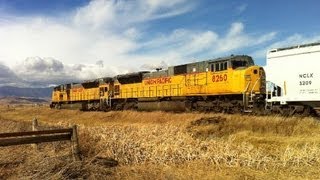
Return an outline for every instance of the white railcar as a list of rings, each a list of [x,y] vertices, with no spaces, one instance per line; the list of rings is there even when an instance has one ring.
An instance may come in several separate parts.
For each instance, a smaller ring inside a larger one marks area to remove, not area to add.
[[[320,43],[313,43],[311,44],[306,44],[283,48],[273,49],[267,52],[266,78],[268,82],[267,87],[267,108],[277,110],[290,112],[289,114],[306,111],[307,112],[311,110],[314,111],[319,112],[320,108]]]

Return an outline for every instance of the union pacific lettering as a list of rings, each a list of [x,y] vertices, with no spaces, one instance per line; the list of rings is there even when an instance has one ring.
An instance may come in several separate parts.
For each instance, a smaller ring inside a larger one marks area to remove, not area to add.
[[[76,88],[72,89],[73,94],[74,93],[78,92],[82,92],[84,90],[81,88]]]
[[[145,80],[145,85],[161,84],[163,84],[171,83],[171,77],[161,77],[163,78],[149,79]]]

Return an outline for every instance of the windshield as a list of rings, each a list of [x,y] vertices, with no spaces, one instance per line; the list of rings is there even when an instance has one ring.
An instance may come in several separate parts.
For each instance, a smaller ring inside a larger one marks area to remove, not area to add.
[[[232,61],[232,68],[235,69],[239,67],[247,67],[251,64],[247,63],[249,62],[247,61],[239,60],[241,61]]]

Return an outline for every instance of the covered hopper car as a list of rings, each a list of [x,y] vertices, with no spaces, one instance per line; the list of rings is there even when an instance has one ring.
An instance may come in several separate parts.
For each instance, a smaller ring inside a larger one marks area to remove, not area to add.
[[[290,115],[298,113],[307,115],[313,113],[320,115],[320,69],[319,71],[320,63],[320,43],[311,43],[275,49],[273,49],[267,52],[267,64],[266,68],[267,76],[267,90],[266,109],[272,111]]]

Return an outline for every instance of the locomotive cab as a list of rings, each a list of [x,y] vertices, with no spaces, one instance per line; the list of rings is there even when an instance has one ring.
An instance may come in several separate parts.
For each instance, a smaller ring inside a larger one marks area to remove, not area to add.
[[[66,85],[62,84],[62,85],[57,86],[53,88],[52,94],[52,98],[51,101],[52,101],[50,105],[51,108],[59,108],[61,107],[61,103],[67,102],[70,97],[70,87]]]
[[[243,101],[245,109],[245,111],[251,112],[251,109],[255,107],[257,111],[258,110],[263,110],[265,103],[264,101],[265,97],[266,87],[265,82],[266,84],[265,72],[263,68],[259,66],[254,65],[247,68],[246,68],[244,76],[245,85],[243,93]]]
[[[250,58],[236,59],[231,60],[231,65],[232,69],[244,68],[249,67],[254,65],[254,63],[251,57]]]
[[[100,109],[104,110],[107,109],[111,107],[111,99],[114,95],[113,91],[114,91],[113,87],[114,81],[113,83],[113,78],[107,77],[103,78],[100,78],[99,81],[99,89]]]
[[[230,80],[228,81],[229,85],[227,89],[224,89],[225,92],[231,91],[231,93],[241,95],[242,103],[241,103],[244,109],[244,112],[252,112],[253,108],[261,105],[262,108],[264,105],[263,101],[265,96],[265,73],[263,68],[259,66],[255,65],[253,59],[249,56],[242,55],[244,56],[232,56],[228,61],[228,76]]]
[[[55,107],[57,103],[59,103],[60,96],[60,92],[61,90],[60,86],[57,86],[53,88],[51,101],[50,108],[54,108]]]

